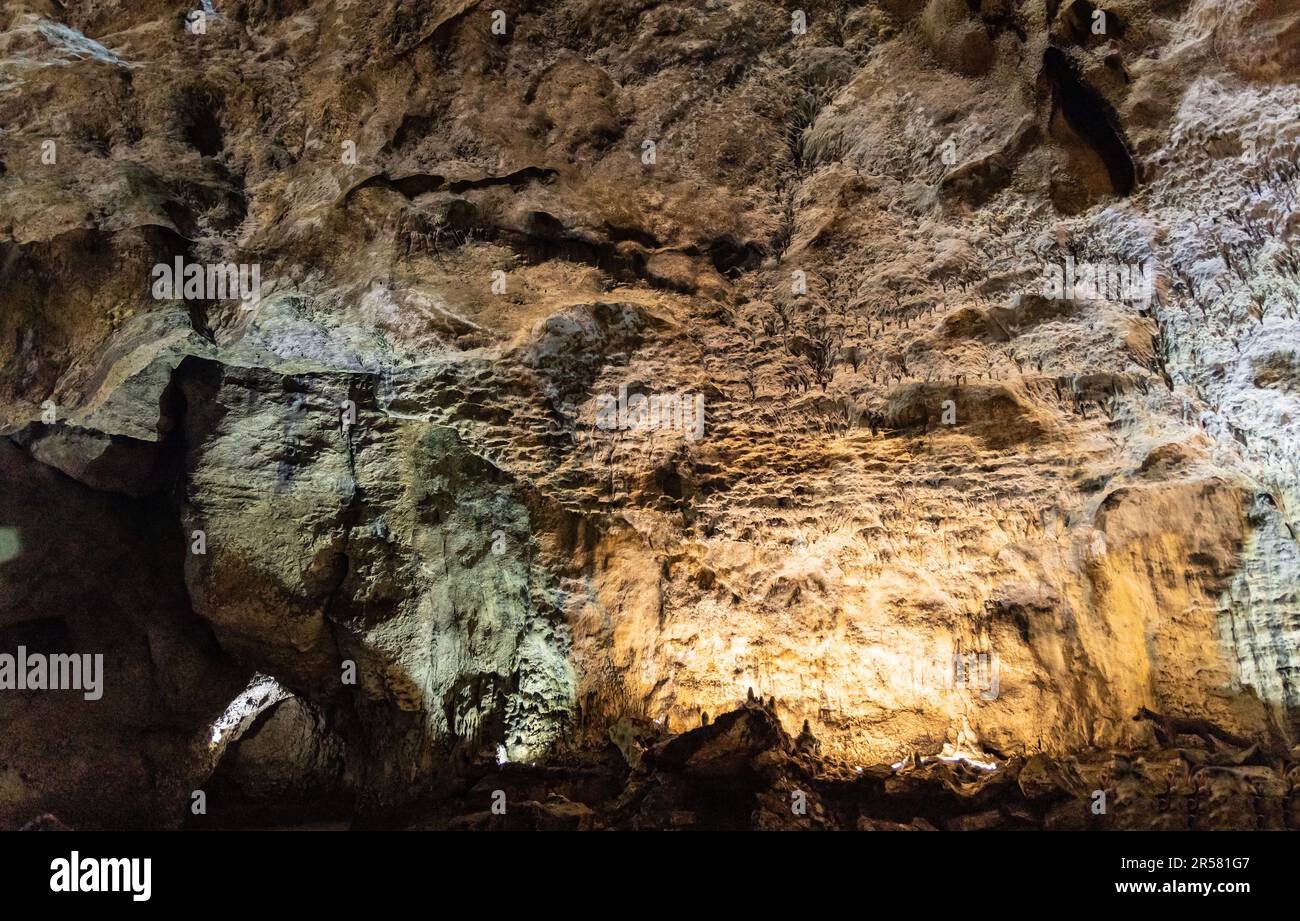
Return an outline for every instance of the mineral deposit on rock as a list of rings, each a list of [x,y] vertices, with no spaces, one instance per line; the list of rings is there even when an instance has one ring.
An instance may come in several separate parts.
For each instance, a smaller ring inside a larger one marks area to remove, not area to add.
[[[797,9],[767,0],[419,0],[7,0],[0,12],[0,655],[103,655],[102,698],[20,682],[0,664],[0,826],[195,828],[316,824],[435,828],[842,828],[1300,828],[1300,19],[1292,0],[838,0]]]

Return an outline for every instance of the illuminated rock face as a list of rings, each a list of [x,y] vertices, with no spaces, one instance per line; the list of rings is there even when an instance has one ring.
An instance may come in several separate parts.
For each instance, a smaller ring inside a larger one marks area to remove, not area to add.
[[[486,765],[509,764],[529,802],[548,802],[529,766],[587,764],[532,826],[783,825],[790,785],[806,787],[818,827],[890,823],[945,770],[1002,791],[951,804],[952,827],[1097,825],[1080,807],[1097,788],[1134,807],[1105,827],[1294,825],[1287,766],[1300,703],[1300,261],[1300,14],[1281,0],[1155,4],[892,2],[809,11],[804,25],[781,4],[563,2],[488,10],[469,3],[218,2],[199,32],[163,3],[22,1],[0,12],[0,466],[0,640],[107,653],[105,700],[0,692],[0,822],[18,824],[45,810],[83,825],[203,823],[190,796],[206,788],[214,822],[293,821],[257,810],[258,797],[368,816],[474,788]],[[211,735],[255,673],[285,689],[213,747]],[[1143,799],[1155,789],[1211,804],[1180,824]],[[429,822],[494,827],[470,793]],[[628,785],[652,785],[644,812],[618,815],[603,806]],[[884,765],[858,799],[816,784]],[[741,799],[704,807],[720,777],[733,779]],[[88,750],[103,764],[93,800],[87,792]],[[1145,774],[1108,761],[1148,751]],[[66,742],[43,742],[49,720],[69,726]]]

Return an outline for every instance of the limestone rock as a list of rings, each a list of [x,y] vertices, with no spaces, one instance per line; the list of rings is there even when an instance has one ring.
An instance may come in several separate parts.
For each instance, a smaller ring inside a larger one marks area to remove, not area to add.
[[[365,4],[217,0],[201,34],[161,0],[14,0],[0,15],[0,652],[103,653],[105,697],[0,689],[0,824],[17,827],[47,812],[72,827],[203,826],[186,802],[206,789],[210,824],[566,828],[1206,828],[1296,826],[1295,743],[1300,724],[1300,359],[1298,11],[1283,0],[1019,4],[895,0],[840,10],[674,0],[643,8],[573,0],[508,9],[505,32],[472,2]],[[499,788],[514,812],[490,811]]]

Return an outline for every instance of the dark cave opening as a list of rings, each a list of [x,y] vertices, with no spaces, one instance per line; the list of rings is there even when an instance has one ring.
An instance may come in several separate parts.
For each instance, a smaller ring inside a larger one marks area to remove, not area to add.
[[[179,119],[186,143],[205,157],[216,156],[224,147],[224,135],[218,116],[218,101],[208,94],[200,91],[189,91],[183,96],[179,109]]]
[[[20,622],[0,630],[0,648],[10,652],[20,646],[25,647],[29,653],[48,655],[70,654],[78,652],[70,627],[64,616],[50,616]]]
[[[724,235],[713,240],[709,246],[708,254],[716,270],[721,274],[728,277],[735,277],[742,271],[755,268],[761,261],[764,254],[761,246],[752,242],[742,242],[730,235]]]
[[[1053,112],[1060,110],[1071,129],[1083,139],[1102,159],[1115,192],[1123,197],[1129,195],[1137,184],[1137,170],[1117,116],[1110,104],[1080,77],[1066,54],[1058,48],[1048,46],[1044,55],[1043,72],[1051,84]]]

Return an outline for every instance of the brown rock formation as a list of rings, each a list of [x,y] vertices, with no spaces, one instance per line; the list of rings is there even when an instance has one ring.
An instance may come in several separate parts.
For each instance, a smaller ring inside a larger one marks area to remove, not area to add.
[[[1300,260],[1300,12],[1280,0],[831,3],[805,12],[772,3],[214,0],[210,3],[14,0],[0,18],[0,654],[103,654],[103,695],[0,687],[0,824],[17,827],[47,812],[72,827],[250,825],[327,821],[479,828],[823,827],[872,829],[1294,827],[1300,655]]]

